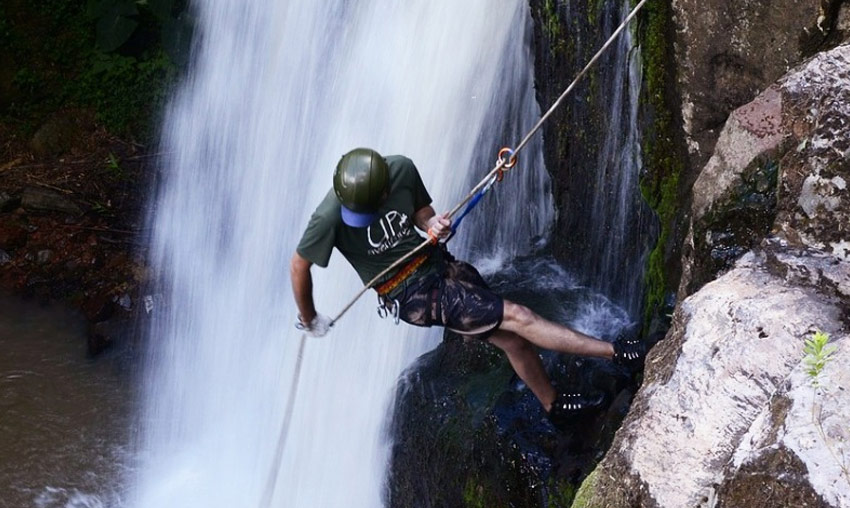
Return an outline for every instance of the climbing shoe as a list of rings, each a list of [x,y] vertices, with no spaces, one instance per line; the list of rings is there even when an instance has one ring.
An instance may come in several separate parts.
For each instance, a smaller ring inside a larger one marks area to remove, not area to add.
[[[604,398],[603,394],[589,395],[577,393],[562,393],[557,395],[547,415],[550,421],[558,427],[574,422],[593,413],[602,406]]]
[[[639,338],[634,337],[630,337],[620,334],[613,344],[614,350],[614,354],[612,359],[615,364],[631,369],[639,369],[642,365],[646,354],[645,345]]]

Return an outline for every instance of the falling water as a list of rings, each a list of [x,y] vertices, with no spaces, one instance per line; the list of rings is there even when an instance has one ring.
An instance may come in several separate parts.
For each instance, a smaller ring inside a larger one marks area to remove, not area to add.
[[[415,160],[439,210],[449,209],[492,166],[499,146],[514,142],[539,114],[532,91],[527,4],[521,0],[361,1],[207,0],[196,5],[199,24],[193,68],[173,102],[164,127],[165,174],[152,219],[152,260],[157,276],[146,372],[138,472],[128,503],[138,508],[258,507],[270,469],[293,377],[294,358],[300,334],[292,328],[295,316],[287,265],[309,215],[330,186],[332,169],[341,154],[356,146],[370,146],[385,154],[402,153]],[[288,441],[278,477],[274,507],[380,507],[388,447],[382,431],[396,378],[412,359],[434,345],[440,332],[391,324],[376,317],[371,296],[366,295],[326,338],[308,340]],[[524,153],[520,169],[466,223],[452,250],[492,264],[530,250],[547,233],[553,211],[538,141]],[[334,315],[361,286],[354,273],[337,254],[327,270],[313,269],[316,303],[321,312]]]
[[[607,125],[597,158],[593,196],[586,222],[593,228],[583,266],[586,276],[592,278],[592,286],[621,304],[635,317],[639,315],[643,293],[643,270],[648,252],[652,213],[641,197],[639,186],[641,151],[638,129],[638,113],[641,78],[640,54],[630,31],[625,31],[617,40],[611,51],[606,54],[600,69],[601,94],[606,108],[603,118]],[[611,34],[630,10],[630,0],[607,2],[602,33]]]
[[[634,32],[639,23],[633,21],[630,28],[621,33],[578,87],[566,106],[562,108],[564,129],[551,122],[556,139],[549,148],[555,155],[553,169],[559,172],[559,228],[563,233],[558,247],[570,272],[583,284],[601,293],[624,308],[634,320],[640,318],[644,292],[643,275],[649,250],[657,238],[656,221],[652,211],[642,199],[639,184],[642,167],[639,124],[640,96],[642,80],[640,51]],[[567,80],[579,71],[626,17],[632,6],[631,0],[606,0],[602,2],[556,2],[560,18],[567,21],[574,28],[566,32],[563,48],[570,48],[563,72],[568,72]]]

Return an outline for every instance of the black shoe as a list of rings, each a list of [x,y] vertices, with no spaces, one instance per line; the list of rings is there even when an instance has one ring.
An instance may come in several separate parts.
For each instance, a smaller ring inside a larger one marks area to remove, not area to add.
[[[615,364],[631,369],[637,369],[642,366],[646,353],[645,344],[638,338],[630,337],[620,334],[613,344],[614,350],[614,354],[612,359]]]
[[[551,422],[557,426],[575,422],[576,420],[593,413],[601,407],[604,399],[603,394],[598,394],[593,396],[577,393],[562,393],[557,395],[547,415]]]

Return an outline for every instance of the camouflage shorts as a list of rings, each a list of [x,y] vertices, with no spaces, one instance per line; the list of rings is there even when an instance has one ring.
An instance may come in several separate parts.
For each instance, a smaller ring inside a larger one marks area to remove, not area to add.
[[[406,322],[418,326],[442,326],[471,338],[486,339],[502,323],[504,306],[502,298],[491,291],[477,270],[471,265],[461,261],[451,260],[446,263],[446,268],[443,272],[425,276],[422,281],[411,285],[399,298],[399,317]]]

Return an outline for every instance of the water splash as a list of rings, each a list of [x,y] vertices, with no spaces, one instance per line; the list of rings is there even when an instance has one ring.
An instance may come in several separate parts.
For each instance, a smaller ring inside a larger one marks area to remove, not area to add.
[[[164,127],[165,175],[153,218],[152,257],[161,304],[155,311],[149,334],[139,472],[131,493],[131,505],[145,508],[257,506],[268,474],[291,379],[298,334],[292,328],[295,312],[290,293],[287,264],[310,213],[330,186],[331,170],[341,154],[355,146],[370,146],[385,154],[402,153],[416,161],[440,211],[450,208],[491,167],[499,145],[512,143],[539,115],[531,84],[528,5],[521,1],[502,2],[496,10],[489,0],[395,2],[390,0],[293,2],[212,0],[197,4],[200,29],[191,75],[175,98]],[[363,298],[326,339],[308,342],[289,440],[278,479],[277,507],[380,507],[387,449],[382,430],[395,379],[410,360],[435,344],[439,331],[393,326],[376,318],[369,298]],[[538,140],[527,150],[507,189],[501,189],[467,221],[453,248],[460,255],[477,259],[506,259],[526,251],[547,235],[553,212]],[[331,315],[351,297],[361,283],[338,254],[326,270],[314,270],[315,294],[319,310]]]

